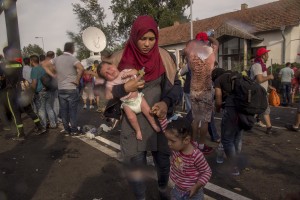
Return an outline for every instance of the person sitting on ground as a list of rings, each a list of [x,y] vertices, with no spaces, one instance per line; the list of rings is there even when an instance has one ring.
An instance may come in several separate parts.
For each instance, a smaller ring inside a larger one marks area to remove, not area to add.
[[[151,109],[145,99],[143,93],[137,91],[131,92],[127,95],[119,99],[123,102],[122,103],[121,108],[123,109],[129,121],[134,129],[136,133],[136,137],[138,140],[142,140],[142,134],[140,126],[138,122],[136,114],[142,112],[150,123],[153,128],[156,132],[160,132],[160,127],[156,123],[154,117],[150,113]],[[106,79],[106,99],[108,100],[113,98],[112,91],[113,86],[125,83],[129,80],[136,77],[139,72],[135,69],[125,69],[121,71],[114,65],[107,62],[100,62],[100,75]]]
[[[168,145],[172,151],[171,164],[171,171],[170,176],[171,180],[175,183],[175,187],[171,190],[171,199],[204,199],[203,189],[209,180],[211,176],[212,172],[202,152],[198,148],[197,143],[192,141],[192,129],[190,123],[184,118],[178,118],[177,122],[172,122],[168,125],[166,130],[165,135],[168,141]]]

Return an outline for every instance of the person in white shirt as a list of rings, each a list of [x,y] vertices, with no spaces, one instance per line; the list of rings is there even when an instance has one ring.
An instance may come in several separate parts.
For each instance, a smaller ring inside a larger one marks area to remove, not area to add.
[[[255,63],[252,66],[250,72],[250,78],[257,81],[267,92],[269,90],[267,89],[276,90],[275,88],[270,85],[269,85],[268,81],[274,79],[274,75],[270,74],[268,76],[266,62],[267,61],[269,56],[267,52],[271,51],[264,48],[259,48],[256,53]],[[272,128],[270,117],[270,108],[268,105],[268,107],[264,113],[263,112],[265,123],[266,121],[266,128],[267,126],[266,134],[275,134],[275,132]]]
[[[279,73],[279,77],[281,80],[282,98],[283,100],[282,105],[284,106],[288,106],[291,102],[291,82],[294,76],[294,72],[291,68],[291,64],[289,61],[287,64],[286,62],[286,67],[282,68]]]
[[[26,57],[24,58],[23,59],[24,66],[23,67],[22,74],[23,78],[29,82],[30,84],[32,81],[31,77],[31,73],[32,67],[30,65],[30,59],[29,57]]]

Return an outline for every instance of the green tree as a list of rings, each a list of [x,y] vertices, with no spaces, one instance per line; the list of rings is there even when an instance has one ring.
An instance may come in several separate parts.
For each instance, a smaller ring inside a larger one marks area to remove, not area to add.
[[[39,55],[44,54],[44,52],[42,48],[38,45],[34,44],[35,45],[29,44],[28,46],[24,46],[22,50],[22,56],[24,57],[28,57],[35,54],[35,55]]]
[[[63,51],[59,48],[57,48],[56,51],[56,56],[59,56],[63,54]]]
[[[186,22],[188,17],[184,16],[184,11],[188,8],[190,4],[190,0],[112,0],[112,6],[110,7],[114,15],[114,20],[118,25],[117,30],[119,34],[127,38],[129,34],[131,25],[137,16],[144,15],[150,15],[154,17],[160,28],[168,27],[173,25],[175,21],[182,22]]]
[[[106,48],[110,50],[110,51],[114,49],[115,44],[112,39],[113,38],[115,39],[114,29],[115,25],[112,21],[111,24],[104,24],[104,20],[106,16],[104,13],[104,9],[102,8],[98,2],[98,0],[80,0],[82,4],[78,3],[72,4],[73,6],[73,11],[75,15],[77,15],[78,20],[79,20],[78,24],[79,32],[77,33],[72,32],[68,31],[67,34],[76,45],[77,58],[81,60],[90,56],[90,52],[84,45],[82,39],[82,32],[87,28],[91,26],[96,27],[102,30],[104,33],[106,37],[107,41],[107,46]]]

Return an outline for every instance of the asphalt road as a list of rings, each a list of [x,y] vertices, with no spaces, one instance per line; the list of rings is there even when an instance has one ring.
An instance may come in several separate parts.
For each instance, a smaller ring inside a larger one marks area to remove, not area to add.
[[[59,130],[51,130],[46,134],[39,136],[30,135],[34,123],[25,116],[25,128],[29,138],[23,142],[10,141],[11,132],[0,131],[0,200],[25,200],[30,199],[39,200],[66,199],[91,200],[96,199],[109,200],[134,199],[126,180],[123,176],[123,167],[117,156],[119,146],[119,126],[107,133],[103,133],[98,137],[92,140],[85,137],[66,137],[59,133]],[[209,184],[205,188],[206,199],[282,199],[289,194],[300,193],[300,146],[299,133],[287,131],[281,127],[286,123],[292,123],[296,114],[296,110],[292,108],[271,108],[272,125],[278,127],[279,136],[269,136],[264,133],[264,128],[256,127],[251,131],[244,134],[242,154],[240,158],[241,175],[237,177],[230,177],[226,161],[222,164],[216,164],[214,153],[206,157],[212,169],[213,174]],[[96,111],[80,110],[79,119],[80,125],[92,124],[98,126],[105,122]],[[156,186],[155,175],[148,180],[147,199],[158,199],[158,192]],[[219,131],[220,121],[217,115],[216,124]],[[208,143],[217,148],[217,143]]]

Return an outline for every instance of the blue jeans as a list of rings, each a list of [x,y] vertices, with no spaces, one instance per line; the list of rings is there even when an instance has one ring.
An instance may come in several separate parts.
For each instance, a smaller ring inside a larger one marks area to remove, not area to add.
[[[34,101],[37,111],[38,115],[39,115],[42,126],[45,128],[47,127],[47,115],[50,123],[50,127],[56,127],[56,119],[51,100],[51,93],[47,91],[42,91],[35,95],[35,97]]]
[[[287,82],[282,82],[281,85],[282,89],[283,103],[281,104],[286,104],[284,105],[291,103],[291,83]]]
[[[77,115],[79,100],[79,93],[77,89],[73,89],[75,90],[58,90],[60,108],[60,112],[63,124],[65,131],[73,133],[75,133],[78,131],[77,126]],[[70,122],[71,126],[70,128],[69,124]]]
[[[176,186],[171,190],[171,200],[203,200],[204,198],[204,196],[203,189],[199,189],[197,193],[194,194],[190,199],[189,194],[188,192],[184,192],[180,191]]]
[[[223,145],[225,153],[227,157],[232,164],[235,164],[237,155],[241,152],[242,144],[242,135],[243,131],[241,127],[239,126],[238,115],[236,109],[233,107],[226,107],[223,111],[223,115],[221,125],[221,141]]]
[[[212,141],[216,141],[220,139],[220,137],[218,133],[217,132],[216,126],[215,125],[214,116],[214,112],[212,112],[211,120],[208,124],[208,131]]]
[[[157,151],[152,151],[152,154],[153,158],[157,171],[158,183],[160,199],[163,200],[163,199],[167,199],[162,191],[163,191],[167,188],[169,176],[170,166],[170,158],[169,160],[170,155],[169,154]],[[145,199],[145,195],[146,187],[144,181],[129,180],[129,182],[133,190],[136,199],[140,200]],[[133,169],[145,167],[147,163],[146,158],[146,153],[148,152],[139,152],[139,154],[131,158],[128,163],[129,167],[133,168]]]
[[[58,94],[58,90],[54,90],[56,91],[51,91],[51,100],[52,98],[51,102],[52,100],[53,109],[55,113],[56,119],[56,121],[59,116],[60,118],[59,113],[59,103]]]

